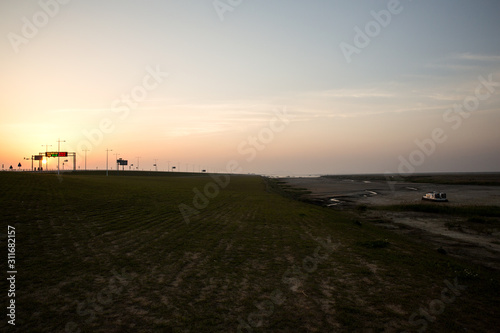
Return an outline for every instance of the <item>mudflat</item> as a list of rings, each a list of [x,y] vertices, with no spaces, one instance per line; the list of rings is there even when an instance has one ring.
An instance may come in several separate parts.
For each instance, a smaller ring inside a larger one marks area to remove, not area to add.
[[[500,175],[494,174],[479,174],[477,175],[431,175],[413,176],[406,179],[376,175],[332,176],[312,178],[284,178],[279,180],[294,188],[300,188],[311,192],[302,196],[302,199],[334,209],[351,211],[358,218],[375,224],[401,234],[408,234],[414,238],[440,249],[447,254],[495,269],[500,270]],[[446,192],[449,202],[443,203],[422,201],[422,195],[432,191]]]
[[[313,193],[307,196],[316,199],[326,200],[333,199],[330,203],[325,202],[326,205],[347,205],[351,204],[360,205],[392,205],[412,203],[420,203],[423,195],[428,192],[435,191],[446,192],[449,200],[449,205],[500,205],[500,186],[486,185],[473,185],[430,183],[419,183],[401,180],[395,180],[389,176],[386,180],[383,176],[375,176],[371,178],[367,176],[337,176],[339,177],[295,178],[282,178],[281,180],[295,187],[305,188]]]

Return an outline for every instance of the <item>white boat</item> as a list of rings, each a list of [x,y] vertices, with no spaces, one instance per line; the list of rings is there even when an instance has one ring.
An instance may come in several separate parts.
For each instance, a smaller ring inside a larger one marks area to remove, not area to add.
[[[425,200],[439,202],[446,202],[448,201],[446,195],[446,193],[433,191],[433,192],[426,193],[422,198],[422,200]]]

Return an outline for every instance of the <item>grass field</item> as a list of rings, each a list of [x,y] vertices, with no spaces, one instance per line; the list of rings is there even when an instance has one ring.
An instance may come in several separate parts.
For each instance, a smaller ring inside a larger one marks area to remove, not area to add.
[[[460,262],[405,237],[369,224],[356,223],[343,213],[286,198],[275,192],[266,179],[256,176],[231,176],[229,185],[223,189],[206,184],[216,184],[208,174],[188,177],[176,174],[120,176],[66,174],[59,178],[52,174],[1,172],[0,177],[2,212],[2,247],[5,251],[7,225],[14,226],[16,233],[16,327],[10,326],[4,313],[0,329],[21,332],[402,332],[495,332],[500,325],[498,310],[500,303],[500,273]],[[190,216],[188,224],[178,208],[182,203],[200,212]],[[202,193],[209,188],[207,201],[194,207],[195,193]],[[6,279],[2,278],[2,293],[9,289]]]

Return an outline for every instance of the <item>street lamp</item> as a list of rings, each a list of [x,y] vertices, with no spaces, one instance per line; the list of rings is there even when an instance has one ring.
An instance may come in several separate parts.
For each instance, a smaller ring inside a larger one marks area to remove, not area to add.
[[[107,152],[106,159],[106,176],[108,176],[108,152],[113,150],[107,149],[106,150],[106,154]]]
[[[42,147],[46,147],[46,154],[48,151],[48,146],[53,146],[51,145],[42,145]],[[46,166],[45,165],[47,172],[48,170],[48,160],[45,162]],[[47,157],[47,154],[46,155]]]
[[[57,142],[58,142],[58,174],[59,176],[60,162],[60,155],[59,157],[60,149],[60,143],[63,142],[67,142],[64,140],[61,141],[60,138],[59,138]]]
[[[118,158],[117,156],[121,155],[117,153],[114,154],[115,156],[117,168],[117,171],[119,171]]]
[[[85,148],[86,149],[83,149],[81,150],[85,152],[85,172],[87,168],[86,160],[87,158],[87,151],[91,151],[89,150]]]

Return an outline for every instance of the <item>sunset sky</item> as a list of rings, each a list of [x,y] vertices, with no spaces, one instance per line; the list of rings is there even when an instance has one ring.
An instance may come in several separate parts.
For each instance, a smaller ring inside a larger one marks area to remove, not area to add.
[[[156,158],[160,171],[174,165],[182,171],[204,168],[210,171],[225,171],[229,161],[236,160],[242,172],[286,175],[363,173],[500,171],[500,2],[475,0],[330,1],[264,0],[132,1],[62,0],[18,1],[0,1],[0,87],[1,91],[0,162],[4,167],[31,164],[24,159],[47,149],[57,151],[57,139],[62,139],[61,150],[77,152],[77,165],[83,170],[84,148],[89,149],[86,167],[103,169],[106,164],[106,148],[112,149],[109,155],[110,165],[114,165],[115,154],[135,165],[140,156],[140,169],[151,170]],[[54,168],[56,159],[50,159],[49,168]]]

